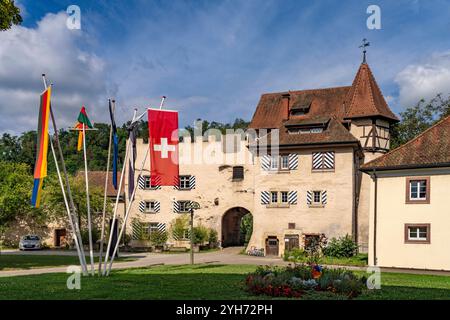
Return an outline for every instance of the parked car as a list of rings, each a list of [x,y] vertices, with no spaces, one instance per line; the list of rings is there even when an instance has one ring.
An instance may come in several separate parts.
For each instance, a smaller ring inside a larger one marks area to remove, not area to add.
[[[38,250],[42,249],[41,239],[39,236],[35,235],[26,235],[22,237],[19,243],[19,249],[22,250]]]

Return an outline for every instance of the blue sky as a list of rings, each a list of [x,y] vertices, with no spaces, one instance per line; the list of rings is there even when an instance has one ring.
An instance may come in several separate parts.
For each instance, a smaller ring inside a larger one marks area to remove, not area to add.
[[[113,96],[118,102],[118,123],[131,118],[134,106],[143,111],[146,107],[158,105],[160,95],[167,95],[166,107],[180,110],[181,125],[190,124],[197,118],[220,121],[231,121],[238,117],[250,120],[261,93],[300,89],[350,85],[361,61],[360,42],[367,37],[371,44],[368,50],[368,62],[390,106],[397,113],[422,97],[429,98],[439,92],[450,93],[450,1],[320,1],[279,0],[139,1],[50,1],[18,0],[24,14],[24,24],[0,34],[0,110],[3,115],[0,125],[0,131],[16,133],[35,128],[38,94],[42,90],[41,73],[46,72],[54,86],[54,107],[62,127],[74,123],[81,104],[85,105],[94,122],[108,121],[106,98]],[[66,29],[66,8],[73,3],[81,8],[81,30]],[[381,7],[381,30],[368,30],[366,9],[371,3]]]

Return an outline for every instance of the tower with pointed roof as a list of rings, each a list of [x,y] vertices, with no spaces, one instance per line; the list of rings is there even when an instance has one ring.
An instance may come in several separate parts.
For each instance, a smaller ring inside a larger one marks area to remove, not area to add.
[[[362,148],[366,156],[365,162],[373,159],[390,150],[390,128],[393,123],[398,122],[398,118],[390,109],[386,102],[367,62],[364,60],[360,66],[348,93],[346,99],[346,112],[344,119],[351,121],[350,127],[350,131],[355,137],[359,139]]]

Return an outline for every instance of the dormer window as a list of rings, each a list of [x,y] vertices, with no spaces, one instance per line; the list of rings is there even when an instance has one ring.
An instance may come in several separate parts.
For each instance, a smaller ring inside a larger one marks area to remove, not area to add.
[[[305,115],[309,112],[310,106],[308,105],[305,105],[301,106],[296,106],[291,108],[290,112],[292,116],[298,116]]]
[[[323,131],[323,127],[313,127],[311,128],[303,128],[299,129],[296,133],[305,134],[318,133],[322,133]]]

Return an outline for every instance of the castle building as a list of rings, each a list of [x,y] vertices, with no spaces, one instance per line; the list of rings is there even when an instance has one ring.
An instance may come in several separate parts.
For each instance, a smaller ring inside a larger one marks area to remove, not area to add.
[[[140,180],[127,229],[137,234],[142,232],[142,225],[146,232],[169,229],[176,217],[185,212],[188,201],[197,201],[202,208],[195,211],[195,222],[217,230],[222,247],[243,244],[239,228],[242,217],[251,212],[253,219],[253,232],[247,249],[263,249],[268,255],[282,255],[285,249],[304,246],[307,242],[322,235],[328,238],[351,235],[359,245],[361,251],[367,251],[369,234],[370,177],[361,173],[360,166],[378,157],[389,151],[390,126],[398,120],[387,104],[368,65],[364,60],[360,67],[351,86],[262,94],[249,127],[254,133],[253,138],[248,135],[244,138],[240,135],[221,137],[211,136],[191,142],[189,137],[179,144],[180,164],[180,180],[177,186],[151,186],[147,162],[143,176]],[[148,145],[139,140],[136,164],[140,163],[148,150]],[[229,138],[237,142],[234,147],[228,148],[226,142]],[[139,227],[132,223],[140,220]],[[169,239],[173,243],[181,239]]]

